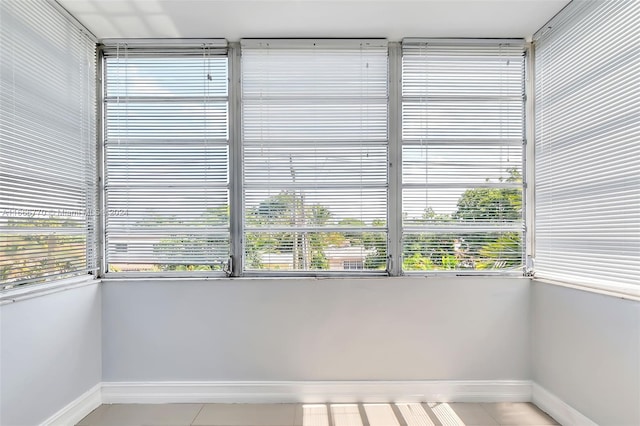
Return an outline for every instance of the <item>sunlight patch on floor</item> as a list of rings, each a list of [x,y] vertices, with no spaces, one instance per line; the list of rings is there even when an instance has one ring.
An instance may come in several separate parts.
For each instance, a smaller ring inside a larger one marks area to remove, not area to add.
[[[400,426],[392,407],[390,404],[380,403],[378,404],[364,404],[364,409],[370,426]]]
[[[331,404],[331,412],[334,426],[364,426],[360,415],[359,408],[357,404]]]
[[[465,424],[450,406],[446,403],[429,403],[428,405],[436,416],[443,426],[465,426]]]
[[[385,403],[367,403],[362,405],[356,404],[332,404],[328,406],[324,404],[304,404],[303,409],[303,426],[362,426],[366,423],[370,426],[399,426],[403,425],[410,426],[436,426],[434,422],[428,413],[430,409],[443,426],[466,426],[448,403],[428,403],[428,407],[419,403],[397,403],[393,404]],[[393,409],[395,404],[397,410]]]
[[[421,403],[397,403],[395,404],[398,408],[408,426],[435,426],[434,422],[431,419],[425,410]]]
[[[329,426],[329,419],[327,410],[327,406],[323,404],[304,404],[303,407],[303,426]]]

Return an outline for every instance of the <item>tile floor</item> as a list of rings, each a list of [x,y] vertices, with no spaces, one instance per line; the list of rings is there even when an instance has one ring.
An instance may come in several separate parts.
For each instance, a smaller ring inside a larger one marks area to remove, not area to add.
[[[79,426],[260,426],[478,426],[521,425],[538,426],[559,424],[531,403],[364,403],[362,404],[157,404],[123,404],[101,405],[76,425]]]

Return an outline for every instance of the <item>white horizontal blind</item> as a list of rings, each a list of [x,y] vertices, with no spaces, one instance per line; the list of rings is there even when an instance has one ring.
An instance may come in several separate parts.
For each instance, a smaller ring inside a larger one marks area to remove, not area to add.
[[[243,40],[242,45],[242,82],[245,263],[245,270],[342,271],[385,270],[387,241],[387,155],[388,55],[386,40]]]
[[[96,178],[95,89],[95,42],[47,1],[2,0],[0,4],[0,288],[89,273],[95,269]]]
[[[204,42],[196,45],[170,46],[117,43],[105,48],[105,135],[106,253],[109,272],[167,272],[221,270],[229,256],[228,131],[228,58],[220,42]]]
[[[485,273],[491,272],[521,271],[523,255],[523,212],[522,205],[523,183],[524,109],[524,44],[518,40],[495,41],[491,40],[430,40],[404,39],[403,44],[402,71],[402,181],[403,271],[456,271]]]
[[[640,25],[640,1],[612,1],[573,2],[537,34],[535,42],[536,129],[536,254],[536,276],[584,285],[595,285],[613,289],[633,288],[637,295],[640,279]]]

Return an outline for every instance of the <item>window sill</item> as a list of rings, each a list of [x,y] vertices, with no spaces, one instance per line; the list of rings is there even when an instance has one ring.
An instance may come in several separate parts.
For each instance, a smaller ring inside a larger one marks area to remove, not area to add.
[[[383,278],[417,278],[472,277],[505,278],[511,279],[516,278],[531,278],[524,275],[521,270],[509,271],[496,271],[486,270],[464,271],[459,270],[453,271],[434,271],[430,272],[418,271],[408,271],[398,276],[391,275],[385,271],[362,271],[358,272],[340,271],[321,271],[317,272],[295,271],[263,271],[252,270],[246,271],[240,276],[228,276],[222,272],[214,273],[201,271],[169,273],[158,272],[154,273],[143,273],[111,272],[106,274],[102,277],[102,281],[147,281],[158,280],[162,281],[171,280],[231,280],[254,279],[277,280],[304,279],[314,280],[329,279],[360,279]]]
[[[530,277],[516,276],[489,276],[485,275],[465,276],[443,276],[407,275],[394,277],[390,276],[375,275],[369,276],[358,275],[310,276],[273,275],[269,276],[263,275],[258,276],[226,277],[165,277],[161,278],[157,277],[106,277],[101,279],[102,283],[107,284],[112,283],[116,284],[123,283],[141,284],[156,283],[187,283],[210,282],[211,284],[261,282],[290,282],[294,281],[312,284],[316,282],[337,281],[347,281],[358,282],[369,281],[383,284],[386,283],[409,281],[419,282],[424,280],[425,283],[433,283],[439,280],[453,280],[451,279],[470,280],[530,280]]]
[[[31,284],[10,289],[0,292],[0,305],[12,303],[24,300],[51,294],[90,285],[99,284],[101,280],[89,275],[73,277],[38,284]]]
[[[558,286],[607,296],[611,297],[640,302],[640,286],[617,286],[611,286],[592,284],[591,285],[570,283],[568,282],[544,278],[532,278],[532,282]]]
[[[179,272],[108,272],[103,275],[103,280],[136,280],[141,279],[145,280],[168,279],[197,279],[201,280],[220,279],[228,278],[223,271],[181,271]]]

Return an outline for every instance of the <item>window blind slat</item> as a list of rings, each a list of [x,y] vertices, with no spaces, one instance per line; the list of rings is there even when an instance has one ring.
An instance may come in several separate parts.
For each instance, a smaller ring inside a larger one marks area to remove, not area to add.
[[[640,19],[640,2],[622,0],[615,2],[573,2],[535,37],[536,53],[536,153],[535,157],[536,191],[536,276],[590,286],[636,292],[640,270],[640,127],[640,63],[638,45],[640,33],[637,23]]]

